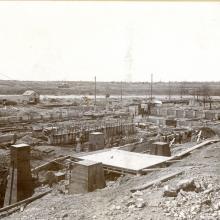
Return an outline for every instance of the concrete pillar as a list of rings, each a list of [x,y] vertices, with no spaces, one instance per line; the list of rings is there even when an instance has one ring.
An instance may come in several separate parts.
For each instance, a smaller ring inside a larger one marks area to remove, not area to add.
[[[183,118],[186,118],[186,112],[187,111],[183,110]]]
[[[104,171],[101,163],[85,160],[81,160],[83,161],[76,162],[73,167],[70,178],[69,190],[69,194],[82,193],[91,192],[97,189],[100,189],[105,187],[106,185],[104,175]]]
[[[159,116],[160,115],[160,111],[157,107],[156,111],[156,115]]]
[[[53,135],[50,135],[48,138],[48,142],[47,143],[49,144],[53,144]]]
[[[168,143],[164,142],[156,142],[152,143],[152,144],[150,148],[150,154],[161,156],[169,156],[167,157],[171,156],[170,148]]]
[[[33,187],[30,164],[30,146],[26,144],[18,144],[16,145],[12,145],[11,148],[11,163],[9,173],[9,177],[7,185],[7,187],[5,195],[4,206],[6,206],[17,202],[25,199],[32,196],[34,190]]]

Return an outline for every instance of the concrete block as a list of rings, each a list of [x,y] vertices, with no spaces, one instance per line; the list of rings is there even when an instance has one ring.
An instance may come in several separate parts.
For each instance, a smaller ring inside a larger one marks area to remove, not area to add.
[[[93,132],[89,134],[89,144],[93,146],[97,146],[98,149],[104,148],[105,146],[105,144],[104,133],[100,132]],[[112,133],[112,137],[113,135],[113,127],[112,130],[110,133]]]
[[[185,117],[185,113],[184,110],[180,109],[179,109],[177,110],[176,111],[176,117],[179,118],[184,118]]]
[[[70,179],[69,192],[70,194],[79,193],[84,193],[94,191],[94,190],[103,188],[107,185],[105,184],[104,171],[102,165],[102,163],[93,162],[93,161],[84,160],[75,163],[72,170]]]
[[[159,111],[159,115],[162,116],[167,116],[167,109],[165,108],[160,108]]]
[[[202,118],[203,116],[203,112],[198,110],[196,110],[195,113],[195,117],[198,118]]]
[[[177,121],[174,119],[166,119],[166,122],[165,122],[167,126],[174,127],[178,126],[177,125]]]
[[[162,156],[171,156],[170,148],[168,143],[164,142],[155,142],[151,144],[150,150],[150,154]]]
[[[194,118],[195,116],[195,111],[193,110],[186,110],[185,113],[185,117],[188,118]]]
[[[206,111],[205,114],[205,119],[212,120],[216,120],[217,118],[216,113],[212,111]]]
[[[168,109],[167,111],[167,115],[172,116],[176,116],[176,110],[174,109]]]

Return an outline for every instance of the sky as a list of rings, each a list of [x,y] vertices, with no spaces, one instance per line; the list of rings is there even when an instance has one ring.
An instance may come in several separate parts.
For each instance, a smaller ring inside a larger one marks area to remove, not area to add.
[[[220,2],[119,2],[76,2],[42,1],[4,2],[0,1],[0,79],[29,80],[80,80],[85,81],[94,80],[94,76],[100,81],[149,81],[152,73],[155,81],[220,81]]]

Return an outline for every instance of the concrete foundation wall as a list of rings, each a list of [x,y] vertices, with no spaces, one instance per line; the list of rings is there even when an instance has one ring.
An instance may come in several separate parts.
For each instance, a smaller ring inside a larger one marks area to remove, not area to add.
[[[168,109],[167,111],[167,115],[170,116],[176,116],[176,110],[174,109]]]
[[[185,113],[185,117],[188,118],[195,118],[195,111],[193,110],[186,110]]]
[[[195,111],[195,117],[198,118],[204,118],[204,112],[202,111]]]
[[[195,118],[203,118],[209,120],[218,120],[220,113],[213,111],[214,110],[209,111],[190,109],[178,109],[163,107],[155,107],[151,109],[151,115],[154,116],[160,116],[164,117],[171,116],[178,118],[190,118],[188,119]],[[149,119],[154,121],[154,123],[156,123],[154,119]]]
[[[215,120],[219,117],[217,117],[217,113],[212,111],[206,111],[205,114],[205,119],[211,120]]]
[[[183,110],[178,109],[177,111],[176,109],[176,117],[179,118],[184,118],[185,116],[185,111]]]
[[[18,116],[14,116],[0,117],[0,122],[1,124],[10,123],[23,122],[27,122],[32,121],[30,122],[37,121],[41,121],[39,120],[45,121],[52,120],[65,119],[75,117],[77,117],[81,114],[78,112],[72,112],[67,114],[67,112],[63,112],[59,113],[51,113],[40,115],[42,114],[21,114]]]
[[[159,115],[162,116],[166,117],[167,115],[167,108],[160,108],[159,111]]]
[[[133,134],[136,132],[134,124],[125,124],[121,125],[118,125],[106,127],[101,127],[92,129],[84,130],[80,132],[83,136],[83,142],[88,142],[89,140],[89,133],[96,132],[100,132],[104,133],[105,137],[108,138],[119,135],[128,135]],[[66,144],[75,144],[76,142],[76,136],[79,135],[79,131],[77,132],[72,132],[61,134],[53,134],[48,137],[48,143],[51,144],[55,145]]]

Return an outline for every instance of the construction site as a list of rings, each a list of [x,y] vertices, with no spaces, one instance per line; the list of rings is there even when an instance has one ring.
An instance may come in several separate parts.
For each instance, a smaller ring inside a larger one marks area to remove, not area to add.
[[[154,95],[155,90],[153,82],[149,83],[149,97],[124,95],[123,84],[118,83],[119,97],[111,97],[110,93],[96,95],[99,85],[95,82],[91,84],[94,95],[90,97],[84,96],[65,99],[64,95],[51,98],[34,91],[23,92],[23,95],[4,96],[0,109],[0,205],[0,218],[5,219],[170,219],[220,219],[220,156],[219,152],[220,146],[220,99],[215,95],[210,99],[201,94],[197,97],[193,96],[178,96],[172,97],[170,93],[162,98]]]
[[[220,67],[219,63],[220,51],[220,3],[216,1],[116,1],[53,1],[0,1],[0,199],[0,219],[5,220],[220,220]]]

